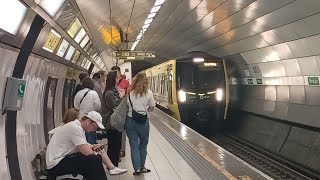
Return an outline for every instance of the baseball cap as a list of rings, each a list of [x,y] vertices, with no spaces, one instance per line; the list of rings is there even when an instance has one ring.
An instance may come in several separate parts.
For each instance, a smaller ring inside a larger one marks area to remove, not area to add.
[[[100,115],[101,114],[95,111],[92,111],[90,112],[86,115],[84,115],[93,121],[96,122],[99,128],[104,129],[105,129],[104,125],[102,123],[102,116]]]

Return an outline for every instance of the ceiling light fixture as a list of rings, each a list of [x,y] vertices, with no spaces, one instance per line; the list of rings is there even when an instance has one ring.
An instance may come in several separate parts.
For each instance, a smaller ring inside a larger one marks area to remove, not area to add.
[[[151,13],[155,13],[159,11],[161,7],[162,6],[156,6],[152,8],[150,12]]]
[[[149,24],[144,24],[142,28],[145,29],[146,29],[151,25]]]
[[[161,5],[166,1],[164,0],[156,0],[154,7],[155,6]]]
[[[136,47],[140,41],[143,35],[147,30],[151,24],[158,11],[160,10],[161,6],[166,0],[156,0],[156,1],[145,21],[145,22],[140,32],[136,38],[136,39],[131,48],[131,51],[133,51]]]
[[[151,19],[146,19],[146,20],[144,24],[149,24],[153,21],[152,17]]]
[[[148,15],[147,19],[155,17],[155,15],[158,13],[152,13]]]

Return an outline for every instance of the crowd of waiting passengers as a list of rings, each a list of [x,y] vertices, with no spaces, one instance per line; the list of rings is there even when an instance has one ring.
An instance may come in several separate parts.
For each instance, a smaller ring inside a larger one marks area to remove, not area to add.
[[[74,108],[69,109],[65,114],[62,124],[49,132],[52,136],[48,145],[46,155],[46,161],[48,173],[48,179],[54,179],[58,176],[69,174],[80,174],[87,180],[107,180],[106,169],[109,171],[110,175],[114,175],[126,173],[127,169],[122,169],[118,167],[120,160],[120,154],[123,138],[124,131],[128,137],[130,146],[132,164],[134,170],[133,175],[150,172],[145,166],[149,133],[149,123],[147,113],[153,111],[155,104],[152,91],[148,89],[148,79],[144,73],[137,74],[132,80],[132,85],[122,76],[119,66],[114,66],[109,73],[101,71],[94,74],[91,79],[86,73],[79,74],[80,84],[75,88],[74,104]],[[98,144],[96,130],[105,130],[107,142],[106,144]]]

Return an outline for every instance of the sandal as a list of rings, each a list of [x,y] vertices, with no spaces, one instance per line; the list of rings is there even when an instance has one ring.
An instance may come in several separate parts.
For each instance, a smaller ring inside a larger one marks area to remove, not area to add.
[[[141,170],[141,173],[147,173],[151,172],[151,170],[144,167],[145,168],[141,168],[140,172]]]
[[[139,170],[135,170],[133,173],[133,175],[137,176],[140,175],[141,171]]]

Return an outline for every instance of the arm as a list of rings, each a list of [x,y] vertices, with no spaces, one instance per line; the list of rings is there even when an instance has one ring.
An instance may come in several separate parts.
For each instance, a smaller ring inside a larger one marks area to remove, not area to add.
[[[77,93],[74,99],[74,108],[77,110],[79,110],[80,106],[79,94]]]
[[[149,96],[149,103],[148,104],[149,106],[147,110],[148,112],[152,112],[154,109],[155,105],[155,101],[153,95],[153,94],[149,89],[149,94],[148,92]]]
[[[154,106],[151,107],[150,105],[147,110],[148,112],[152,112],[154,110]]]
[[[87,144],[82,144],[77,146],[77,150],[81,153],[87,156],[88,155],[95,154],[95,153],[92,149],[91,145]]]
[[[92,149],[93,146],[87,143],[83,130],[81,127],[71,127],[70,130],[71,134],[69,135],[72,142],[75,146],[78,152],[79,152],[85,155],[95,154],[95,153]]]

